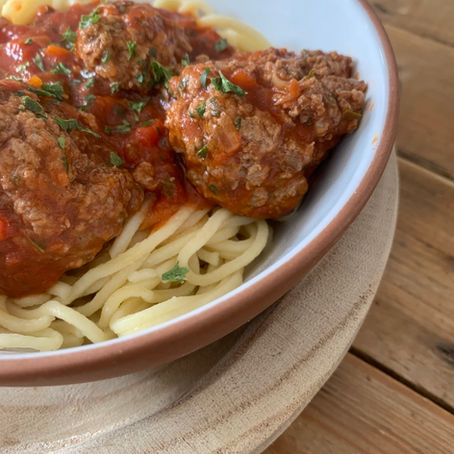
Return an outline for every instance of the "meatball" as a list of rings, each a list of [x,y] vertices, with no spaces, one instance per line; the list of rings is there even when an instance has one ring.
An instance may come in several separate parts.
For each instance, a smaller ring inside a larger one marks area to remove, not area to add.
[[[188,179],[203,196],[238,214],[262,218],[278,218],[295,209],[308,189],[308,177],[341,137],[357,128],[365,100],[366,84],[351,78],[352,63],[350,58],[333,53],[303,51],[300,55],[284,50],[270,49],[252,53],[239,53],[228,59],[215,62],[209,61],[186,67],[179,76],[171,79],[170,86],[176,98],[167,112],[166,124],[171,144],[183,157]]]
[[[91,156],[81,150],[101,148],[97,134],[88,127],[95,119],[89,115],[77,118],[78,110],[63,103],[58,105],[37,96],[20,83],[10,80],[2,80],[0,84],[0,292],[15,297],[44,292],[67,270],[79,267],[92,260],[105,243],[120,233],[127,217],[139,209],[143,199],[143,193],[128,172],[107,164],[106,157],[101,155]]]
[[[75,46],[76,53],[82,60],[87,69],[94,72],[111,83],[119,84],[119,88],[126,89],[134,89],[146,93],[154,84],[164,81],[166,67],[177,65],[192,49],[185,35],[184,29],[171,19],[171,15],[148,4],[135,3],[128,1],[122,1],[98,6],[90,15],[96,19],[82,19]]]

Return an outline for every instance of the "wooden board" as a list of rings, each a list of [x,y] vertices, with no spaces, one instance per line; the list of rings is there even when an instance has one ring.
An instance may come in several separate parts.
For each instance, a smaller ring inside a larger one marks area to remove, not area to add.
[[[453,125],[454,113],[454,64],[447,64],[454,61],[454,48],[426,39],[404,30],[388,25],[386,29],[393,45],[398,63],[399,73],[401,84],[401,97],[399,129],[397,142],[400,155],[442,175],[454,178],[454,129]],[[451,16],[452,27],[454,30],[454,16]]]
[[[302,453],[325,454],[410,454],[453,454],[454,416],[378,370],[349,354],[330,380],[290,428],[285,436],[276,441],[264,454],[289,454]]]
[[[97,383],[47,388],[0,388],[0,451],[10,454],[69,453],[207,453],[211,452],[234,453],[260,452],[280,434],[300,412],[322,386],[342,359],[368,311],[383,272],[392,242],[397,208],[397,182],[396,161],[393,157],[378,188],[362,213],[336,245],[310,274],[278,303],[241,330],[194,354],[159,369]]]
[[[389,263],[384,278],[373,307],[365,324],[354,344],[356,351],[380,364],[447,407],[454,409],[454,237],[453,233],[454,219],[454,183],[401,159],[400,168],[401,200],[396,235]]]

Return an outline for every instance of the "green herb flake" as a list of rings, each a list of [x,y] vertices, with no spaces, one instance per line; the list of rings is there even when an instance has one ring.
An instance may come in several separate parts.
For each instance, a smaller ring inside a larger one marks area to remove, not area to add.
[[[196,155],[201,158],[204,159],[207,157],[208,149],[207,145],[204,145],[201,149],[197,151]]]
[[[112,94],[113,94],[119,91],[120,85],[120,83],[119,82],[115,82],[110,84],[110,90]]]
[[[84,29],[91,25],[93,25],[99,22],[100,18],[99,12],[99,8],[97,8],[88,15],[82,15],[82,16],[79,23],[79,29]]]
[[[304,77],[307,79],[309,79],[315,76],[315,72],[314,69],[311,69],[307,75]]]
[[[247,94],[242,88],[234,84],[225,77],[221,71],[219,71],[219,77],[212,79],[211,82],[214,88],[219,91],[223,93],[227,93],[231,92],[239,96],[243,96]]]
[[[188,114],[190,118],[195,119],[196,117],[194,113],[189,110],[188,109]]]
[[[102,59],[101,60],[102,63],[105,64],[109,62],[111,55],[110,57],[110,52],[107,50],[106,50],[103,55]]]
[[[188,53],[186,53],[184,57],[181,61],[182,66],[184,66],[184,67],[189,65],[190,63],[190,58]]]
[[[155,47],[151,47],[148,52],[149,55],[155,58],[157,58],[158,54],[157,49]]]
[[[131,125],[128,121],[124,120],[123,123],[112,128],[107,126],[106,128],[105,126],[105,132],[109,134],[127,134],[131,132]]]
[[[54,98],[61,100],[63,99],[64,91],[62,85],[58,81],[53,83],[43,83],[40,90],[33,87],[29,87],[29,90],[38,95],[38,96]]]
[[[64,150],[66,145],[66,140],[63,136],[57,138],[57,142],[59,146],[62,150]]]
[[[40,103],[34,100],[30,97],[25,95],[22,99],[22,104],[23,102],[24,107],[32,112],[38,117],[45,119],[47,118],[44,112],[43,108]]]
[[[65,43],[68,50],[72,51],[74,50],[75,42],[77,37],[77,33],[70,28],[68,27],[62,36],[62,42]]]
[[[153,124],[155,120],[153,119],[149,119],[151,120],[147,120],[140,123],[140,126],[143,127],[147,127]]]
[[[164,84],[165,87],[168,88],[168,83],[173,74],[173,68],[169,67],[165,67],[156,61],[151,61],[151,68],[153,71],[153,77],[151,83],[152,86],[159,84]]]
[[[92,106],[94,101],[96,100],[96,96],[92,94],[89,94],[84,97],[85,103],[84,105],[79,108],[84,111],[88,111]]]
[[[32,60],[41,71],[45,71],[44,64],[42,56],[41,56],[38,52]]]
[[[62,62],[59,62],[51,71],[52,73],[59,74],[71,75],[71,70]]]
[[[181,267],[179,266],[179,262],[177,262],[173,268],[166,272],[162,274],[161,279],[164,282],[177,282],[181,284],[183,284],[186,276],[189,271],[190,270],[186,267]]]
[[[240,130],[241,128],[242,122],[242,118],[240,117],[236,117],[234,121],[234,125],[237,130]]]
[[[355,112],[351,110],[347,110],[343,112],[343,119],[348,120],[358,120],[362,118],[362,114],[359,112]]]
[[[195,109],[198,115],[198,116],[202,118],[206,110],[206,100],[205,100]]]
[[[54,116],[55,120],[57,124],[62,130],[67,132],[72,130],[77,129],[83,132],[89,133],[95,137],[100,138],[100,135],[90,129],[85,127],[79,123],[77,119],[64,119],[58,116]]]
[[[128,101],[130,108],[140,114],[145,106],[147,105],[150,100],[150,98],[148,98],[142,101]]]
[[[67,156],[62,156],[62,164],[64,169],[67,174],[69,170],[69,165]]]
[[[214,185],[209,185],[208,188],[213,194],[217,195],[219,192],[218,188]]]
[[[28,45],[32,44],[33,40],[32,42],[32,38],[28,37],[30,38],[27,38],[24,42],[24,44]]]
[[[201,76],[200,77],[200,81],[202,85],[202,86],[205,90],[207,87],[207,77],[211,71],[211,69],[209,68],[205,68],[203,71]]]
[[[227,40],[224,38],[223,38],[216,42],[214,47],[216,52],[221,52],[227,49],[229,45]]]
[[[93,77],[89,78],[86,82],[85,87],[88,89],[93,88],[93,87],[95,83],[95,77]]]
[[[137,75],[136,78],[138,82],[138,83],[142,85],[144,82],[145,77],[144,73],[141,73]]]
[[[110,152],[110,156],[109,165],[112,166],[118,167],[124,164],[124,162],[120,156],[113,152]]]
[[[127,41],[127,45],[129,54],[128,56],[128,60],[132,60],[135,56],[136,55],[136,51],[137,43],[133,41]]]
[[[30,62],[25,62],[25,63],[18,65],[16,69],[17,71],[22,73],[26,71],[28,70],[26,69],[30,66]]]

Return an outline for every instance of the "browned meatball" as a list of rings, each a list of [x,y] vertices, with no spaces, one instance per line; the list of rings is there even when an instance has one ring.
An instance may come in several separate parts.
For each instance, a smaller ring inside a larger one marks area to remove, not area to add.
[[[299,55],[284,50],[270,49],[253,53],[240,53],[228,59],[216,62],[211,61],[186,67],[179,76],[172,79],[169,85],[177,98],[167,111],[166,124],[172,146],[183,154],[188,178],[203,196],[238,214],[264,218],[279,218],[294,209],[308,189],[308,176],[343,135],[357,128],[365,100],[366,84],[351,78],[352,72],[351,59],[337,54],[304,51]]]
[[[76,53],[83,61],[84,65],[89,71],[93,71],[110,82],[118,84],[121,89],[133,89],[145,92],[158,83],[164,80],[161,67],[157,66],[156,62],[165,67],[174,66],[178,64],[192,48],[187,39],[184,30],[175,23],[169,14],[148,4],[140,4],[127,1],[122,1],[98,6],[91,15],[96,19],[82,19],[75,47]]]
[[[120,233],[128,215],[138,210],[143,198],[143,193],[127,172],[106,164],[102,155],[96,159],[82,152],[78,145],[84,148],[91,142],[94,148],[99,147],[97,140],[90,131],[84,118],[78,118],[76,130],[73,115],[77,115],[77,109],[62,104],[58,106],[39,98],[20,83],[7,80],[0,82],[0,292],[16,297],[46,291],[66,270],[78,267],[92,260],[105,243]]]

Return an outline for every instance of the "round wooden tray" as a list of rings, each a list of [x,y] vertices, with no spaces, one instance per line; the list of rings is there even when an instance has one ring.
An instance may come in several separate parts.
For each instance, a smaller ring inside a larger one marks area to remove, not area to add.
[[[383,273],[391,246],[397,213],[398,187],[396,158],[393,154],[379,185],[361,214],[339,241],[310,274],[282,299],[247,325],[215,343],[173,363],[148,371],[100,382],[77,385],[36,388],[0,388],[0,452],[5,453],[171,453],[237,453],[260,452],[282,433],[308,403],[336,368],[353,340],[367,313]]]

